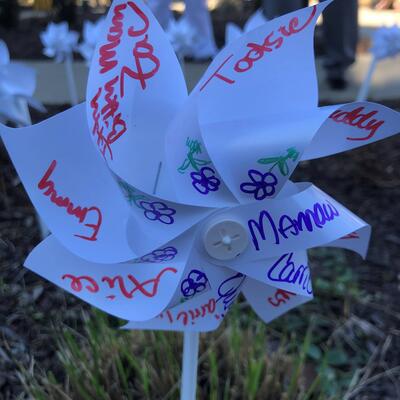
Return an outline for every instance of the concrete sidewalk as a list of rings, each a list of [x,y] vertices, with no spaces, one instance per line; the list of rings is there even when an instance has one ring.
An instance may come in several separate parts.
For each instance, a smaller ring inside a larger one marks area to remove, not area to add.
[[[69,102],[69,97],[68,90],[64,68],[63,64],[56,64],[50,61],[27,61],[26,64],[36,69],[38,80],[37,85],[36,98],[46,104],[64,104]],[[352,68],[348,71],[350,84],[347,90],[343,91],[331,91],[325,82],[323,69],[321,65],[321,61],[317,59],[317,69],[319,81],[320,93],[320,100],[332,103],[353,101],[356,97],[361,83],[368,69],[371,59],[371,55],[365,54],[359,56],[357,61]],[[382,100],[400,99],[400,56],[393,59],[385,60],[378,64],[378,67],[374,75],[370,94],[370,98],[377,101]],[[204,63],[187,63],[184,67],[189,89],[193,88],[207,68],[208,64]],[[85,101],[85,95],[88,70],[86,66],[83,62],[75,62],[74,69],[80,101]]]

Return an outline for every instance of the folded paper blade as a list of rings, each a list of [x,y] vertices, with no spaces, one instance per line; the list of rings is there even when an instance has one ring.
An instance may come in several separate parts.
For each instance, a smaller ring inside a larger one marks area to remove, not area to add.
[[[335,247],[350,250],[358,254],[365,259],[367,255],[370,240],[371,236],[371,226],[367,225],[346,235],[330,243],[325,244],[324,247]]]
[[[184,297],[181,304],[169,307],[165,311],[155,318],[149,321],[139,322],[130,322],[122,329],[149,329],[179,331],[188,331],[207,332],[217,329],[235,302],[246,279],[245,275],[226,268],[214,266],[205,260],[195,250],[191,255],[188,264],[190,271],[185,280],[181,288],[181,293]],[[204,277],[200,272],[204,273],[210,286],[204,287]],[[188,288],[191,289],[192,298],[185,298],[185,294],[189,293]]]
[[[103,27],[90,69],[87,91],[87,114],[90,133],[95,144],[111,169],[121,178],[133,186],[148,194],[152,194],[155,180],[164,159],[164,140],[169,124],[187,97],[187,90],[182,71],[173,49],[166,35],[146,5],[140,0],[134,1],[117,0],[113,2]],[[170,192],[167,197],[172,197]]]
[[[246,185],[246,179],[255,180],[265,178],[275,186],[278,182],[277,192],[281,188],[291,172],[286,164],[277,165],[280,171],[269,171],[275,165],[260,165],[260,160],[276,158],[291,162],[299,161],[299,156],[308,142],[328,116],[318,109],[318,91],[313,48],[314,27],[319,16],[323,10],[330,2],[326,1],[319,5],[306,8],[270,21],[258,28],[245,34],[239,39],[225,48],[216,58],[195,90],[199,94],[198,109],[199,120],[202,137],[210,157],[228,188],[240,202],[255,201]],[[277,190],[271,190],[262,199],[273,196]]]
[[[333,111],[332,106],[327,109],[332,111],[316,133],[303,155],[301,160],[309,160],[327,156],[354,149],[392,136],[400,132],[400,113],[382,105],[369,102],[357,102],[335,107]]]
[[[187,232],[193,227],[191,231],[195,231],[196,225],[216,211],[212,208],[191,206],[168,201],[157,197],[148,195],[136,189],[124,182],[118,180],[120,186],[127,202],[130,204],[132,217],[128,224],[128,233],[129,241],[136,254],[140,256],[157,248]]]
[[[311,268],[308,263],[307,251],[298,251],[296,252],[290,252],[283,254],[277,258],[261,260],[256,262],[249,262],[244,264],[232,265],[229,267],[245,275],[250,278],[278,289],[280,289],[304,296],[312,296],[313,293],[312,284]]]
[[[0,94],[7,94],[15,96],[33,97],[36,87],[36,71],[32,68],[26,66],[22,64],[13,62],[13,63],[0,67]]]
[[[255,280],[247,278],[243,286],[243,293],[252,308],[265,323],[268,323],[295,308],[312,300],[314,296],[302,296],[291,292],[267,285]]]
[[[41,217],[50,230],[65,247],[75,254],[92,262],[111,263],[126,261],[135,258],[135,253],[128,244],[127,233],[128,220],[132,218],[130,209],[113,177],[91,142],[86,121],[85,105],[82,104],[43,122],[26,128],[13,129],[2,126],[0,130],[3,140],[21,180],[30,198]]]
[[[244,26],[243,31],[236,25],[230,22],[227,23],[225,33],[225,44],[229,44],[241,37],[243,33],[249,32],[263,25],[268,22],[268,19],[264,16],[263,11],[260,9],[253,13],[249,18]]]
[[[244,119],[250,116],[258,116],[267,114],[276,115],[282,110],[290,112],[302,110],[309,110],[317,107],[318,99],[318,92],[313,47],[314,28],[319,16],[330,1],[326,1],[319,5],[307,8],[277,18],[254,30],[245,34],[238,40],[224,48],[215,59],[194,91],[200,91],[200,103],[199,107],[200,123],[210,123],[222,120],[229,120],[233,115],[237,120]]]
[[[161,313],[155,318],[149,321],[139,322],[130,321],[127,325],[123,326],[122,329],[129,330],[152,330],[175,331],[183,331],[206,332],[216,330],[220,325],[222,321],[220,314],[222,306],[217,305],[216,300],[212,293],[208,292],[198,296],[192,300],[167,310]]]
[[[32,252],[25,263],[26,267],[70,293],[90,304],[110,314],[123,319],[141,321],[153,318],[165,309],[169,303],[181,278],[185,265],[184,260],[175,259],[163,262],[149,263],[98,264],[85,261],[69,252],[56,240],[54,236],[50,236],[36,248]]]
[[[248,247],[240,256],[229,262],[230,266],[243,266],[248,262],[279,257],[283,254],[320,246],[334,241],[368,226],[367,224],[325,193],[310,184],[299,184],[300,192],[287,197],[239,206],[216,214],[219,219],[226,220],[233,219],[246,228],[250,243]],[[199,242],[198,248],[206,258],[208,257]],[[213,260],[214,263],[222,265],[218,260]]]
[[[181,111],[175,118],[168,131],[166,139],[165,151],[169,176],[171,177],[178,200],[182,203],[221,208],[237,204],[236,200],[226,186],[213,163],[202,140],[198,119],[196,106],[199,96],[194,94],[189,97]]]
[[[303,153],[314,136],[321,126],[336,108],[331,106],[324,108],[316,108],[310,111],[282,112],[278,115],[268,114],[257,116],[253,116],[243,119],[238,119],[233,116],[226,120],[221,120],[217,122],[200,124],[200,128],[207,150],[214,165],[224,181],[237,200],[244,203],[258,202],[274,198],[284,186],[299,163]]]

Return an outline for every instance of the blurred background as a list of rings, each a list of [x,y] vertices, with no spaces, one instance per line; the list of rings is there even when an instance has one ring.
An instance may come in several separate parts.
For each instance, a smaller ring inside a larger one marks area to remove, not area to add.
[[[399,136],[383,142],[330,158],[301,163],[294,176],[293,181],[311,181],[372,225],[373,233],[370,250],[366,260],[341,249],[317,249],[310,252],[314,284],[315,300],[266,326],[252,313],[243,299],[233,309],[221,328],[215,333],[201,335],[198,399],[378,399],[400,399],[400,231],[398,220],[400,216],[400,149]],[[163,332],[119,332],[116,328],[122,323],[95,310],[23,268],[22,264],[29,251],[40,242],[40,232],[34,211],[2,144],[0,144],[0,399],[178,399],[183,335]],[[50,22],[67,21],[70,28],[81,34],[85,20],[94,22],[106,14],[109,1],[39,0],[0,0],[0,38],[7,44],[11,60],[21,62],[36,71],[37,81],[33,97],[45,106],[46,111],[30,107],[32,122],[39,122],[71,106],[64,66],[45,56],[40,36]],[[400,2],[391,0],[360,0],[358,10],[359,35],[357,39],[356,60],[344,73],[345,84],[337,87],[330,82],[323,67],[327,49],[322,26],[317,27],[315,42],[321,105],[354,101],[373,58],[369,50],[374,33],[379,27],[400,24]],[[250,16],[263,5],[258,0],[210,0],[208,4],[215,43],[220,48],[224,46],[226,25],[230,21],[242,28]],[[369,98],[400,111],[400,56],[381,61],[373,76]],[[210,62],[209,58],[184,57],[184,69],[189,88],[193,88]],[[79,101],[84,101],[88,68],[85,60],[76,52],[72,65]],[[185,11],[185,2],[175,1],[170,5],[176,19]]]

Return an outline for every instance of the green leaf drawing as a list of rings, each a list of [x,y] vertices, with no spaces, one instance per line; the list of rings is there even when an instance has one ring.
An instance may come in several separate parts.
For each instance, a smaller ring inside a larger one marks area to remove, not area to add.
[[[258,163],[263,164],[274,164],[280,161],[281,157],[273,157],[269,158],[265,158],[258,160]]]
[[[267,165],[273,164],[271,168],[270,167],[269,172],[273,171],[275,167],[278,167],[280,172],[282,176],[288,176],[290,172],[290,169],[288,165],[288,161],[291,160],[294,162],[298,159],[299,155],[299,152],[294,148],[289,148],[287,151],[287,155],[285,156],[277,157],[273,157],[263,158],[258,160],[258,163],[262,164]]]
[[[183,174],[189,167],[190,165],[191,164],[189,159],[187,158],[186,158],[183,163],[178,169],[178,173],[179,172]]]

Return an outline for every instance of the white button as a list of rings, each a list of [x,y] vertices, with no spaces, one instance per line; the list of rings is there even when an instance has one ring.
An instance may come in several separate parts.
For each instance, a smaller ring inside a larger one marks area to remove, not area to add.
[[[248,235],[246,229],[239,222],[232,220],[222,220],[218,221],[212,221],[206,228],[203,236],[203,240],[206,252],[213,258],[224,261],[233,259],[237,257],[248,247],[249,241]]]

